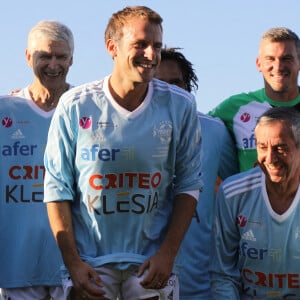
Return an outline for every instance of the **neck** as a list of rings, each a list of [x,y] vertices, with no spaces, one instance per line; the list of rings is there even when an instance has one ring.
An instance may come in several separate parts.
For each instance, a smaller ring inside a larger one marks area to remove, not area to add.
[[[38,106],[42,109],[46,111],[49,111],[53,109],[57,106],[59,99],[62,94],[69,89],[69,86],[66,82],[65,84],[56,89],[49,89],[45,87],[46,86],[31,84],[33,85],[29,86],[29,91],[31,98],[35,103]]]
[[[112,76],[111,75],[108,82],[109,90],[112,96],[117,103],[124,108],[129,111],[133,111],[134,110],[143,102],[148,90],[148,82],[146,85],[145,83],[139,84],[134,85],[134,84],[129,87],[126,88],[125,85],[120,84],[120,82],[117,84]]]
[[[267,96],[274,101],[281,102],[289,102],[295,99],[299,96],[299,89],[297,85],[295,88],[291,90],[277,92],[275,91],[271,88],[266,87],[265,90]]]
[[[267,191],[270,203],[273,209],[276,213],[281,214],[285,212],[290,206],[294,199],[298,189],[299,185],[299,180],[286,184],[285,183],[281,184],[275,183],[267,181],[266,183]]]

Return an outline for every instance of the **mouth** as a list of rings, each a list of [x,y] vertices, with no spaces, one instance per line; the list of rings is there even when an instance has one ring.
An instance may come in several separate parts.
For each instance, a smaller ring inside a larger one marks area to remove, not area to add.
[[[138,67],[141,67],[145,69],[152,69],[157,65],[150,63],[136,63],[134,64]]]
[[[289,75],[286,71],[285,73],[275,74],[271,74],[271,77],[276,80],[278,81],[282,80],[288,76]]]
[[[50,72],[45,72],[45,75],[49,77],[54,77],[52,78],[57,77],[60,75],[60,72],[54,72],[56,73]]]
[[[281,166],[280,165],[268,164],[269,165],[265,165],[270,175],[274,175],[275,176],[279,174],[281,170]]]

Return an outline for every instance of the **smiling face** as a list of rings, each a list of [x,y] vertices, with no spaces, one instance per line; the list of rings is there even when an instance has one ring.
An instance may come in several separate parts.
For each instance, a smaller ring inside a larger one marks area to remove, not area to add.
[[[291,130],[286,124],[280,121],[274,121],[270,123],[262,123],[257,126],[255,131],[257,143],[257,151],[259,164],[266,176],[268,181],[269,180],[274,183],[281,183],[288,184],[294,181],[299,182],[300,170],[300,149],[298,149],[292,135]]]
[[[140,17],[132,17],[125,25],[123,28],[123,36],[118,40],[109,39],[106,43],[108,52],[109,52],[114,60],[114,73],[124,81],[131,83],[147,83],[151,81],[160,62],[161,57],[160,55],[162,44],[162,30],[160,25],[152,23],[145,19]]]
[[[259,53],[256,63],[258,69],[263,75],[267,94],[271,99],[276,100],[283,99],[280,101],[288,100],[292,100],[298,96],[298,74],[300,67],[300,63],[295,43],[296,42],[288,40],[286,41],[274,42],[267,39],[261,42]],[[285,98],[281,96],[285,94]]]
[[[30,46],[32,47],[26,49],[26,58],[29,66],[32,67],[34,73],[35,79],[38,82],[49,90],[54,90],[59,89],[66,84],[66,79],[69,69],[72,64],[72,55],[71,51],[67,42],[61,41],[53,41],[45,39],[38,39]]]

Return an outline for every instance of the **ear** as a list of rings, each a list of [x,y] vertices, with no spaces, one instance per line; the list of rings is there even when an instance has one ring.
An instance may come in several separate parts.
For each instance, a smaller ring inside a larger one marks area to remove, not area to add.
[[[33,67],[33,63],[32,56],[29,50],[26,48],[25,53],[27,64],[31,67]]]
[[[261,72],[262,71],[261,66],[261,62],[259,57],[257,57],[256,60],[256,65],[259,72]]]
[[[108,39],[106,42],[106,47],[107,51],[112,58],[114,59],[115,56],[117,56],[117,46],[116,42],[112,39]]]

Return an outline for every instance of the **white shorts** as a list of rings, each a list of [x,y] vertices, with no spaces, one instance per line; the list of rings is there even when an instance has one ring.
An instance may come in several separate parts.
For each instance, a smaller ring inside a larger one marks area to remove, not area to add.
[[[105,297],[111,300],[117,299],[117,297],[121,300],[125,300],[130,299],[134,300],[137,299],[141,300],[156,296],[160,300],[179,300],[179,285],[177,276],[173,275],[169,278],[168,285],[162,289],[146,289],[142,287],[140,283],[143,279],[145,275],[145,272],[141,277],[137,277],[137,268],[132,269],[124,271],[112,269],[105,267],[95,268],[104,284],[103,290],[105,291]],[[63,286],[65,293],[65,300],[70,300],[69,295],[73,285],[71,279],[64,279],[63,282]]]
[[[5,289],[1,289],[1,295],[4,300],[8,299],[11,300],[31,300],[35,299],[44,300],[62,300],[64,299],[63,288],[60,286],[32,286],[34,287],[13,288]]]

